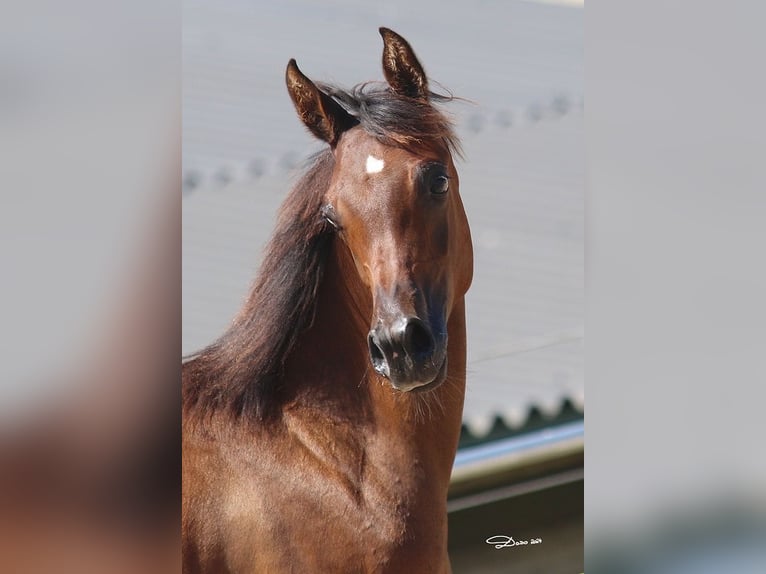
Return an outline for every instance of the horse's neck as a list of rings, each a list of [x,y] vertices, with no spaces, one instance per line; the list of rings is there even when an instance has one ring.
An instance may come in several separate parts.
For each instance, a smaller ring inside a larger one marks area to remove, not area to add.
[[[287,377],[288,399],[285,405],[285,415],[295,423],[295,428],[319,437],[335,432],[340,452],[363,449],[362,457],[389,457],[385,465],[393,472],[411,472],[418,468],[432,487],[439,485],[446,489],[459,435],[465,386],[465,325],[463,299],[456,304],[448,324],[450,339],[447,381],[434,391],[424,394],[398,392],[372,370],[366,341],[372,312],[372,300],[367,287],[362,284],[347,248],[336,239],[319,292],[315,319],[288,361]]]

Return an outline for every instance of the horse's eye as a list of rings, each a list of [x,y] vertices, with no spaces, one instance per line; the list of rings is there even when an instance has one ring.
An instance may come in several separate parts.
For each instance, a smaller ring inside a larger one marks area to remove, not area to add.
[[[449,189],[449,177],[445,175],[438,175],[432,179],[430,188],[430,192],[434,195],[443,195],[447,193]]]
[[[343,229],[337,221],[337,215],[332,205],[328,204],[320,208],[320,213],[323,218],[334,228],[339,231]]]

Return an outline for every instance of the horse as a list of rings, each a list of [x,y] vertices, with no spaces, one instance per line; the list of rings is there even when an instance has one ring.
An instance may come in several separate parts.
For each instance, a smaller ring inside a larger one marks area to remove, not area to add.
[[[474,252],[453,158],[461,153],[451,120],[436,105],[455,98],[431,91],[428,79],[409,42],[391,30],[382,27],[384,82],[367,82],[348,89],[309,80],[291,58],[286,69],[286,86],[301,122],[327,146],[317,154],[284,201],[254,285],[228,330],[213,344],[186,359],[182,366],[183,436],[182,521],[183,572],[344,573],[448,573],[446,493],[459,438],[465,390],[466,348],[465,295],[472,281]]]

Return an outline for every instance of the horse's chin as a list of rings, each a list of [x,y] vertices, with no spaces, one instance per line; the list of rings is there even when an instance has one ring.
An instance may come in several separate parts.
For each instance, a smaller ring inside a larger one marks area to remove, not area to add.
[[[431,391],[437,388],[446,380],[447,372],[447,357],[445,356],[442,365],[433,380],[423,383],[412,383],[398,384],[391,382],[391,386],[397,391],[405,393],[422,393]]]

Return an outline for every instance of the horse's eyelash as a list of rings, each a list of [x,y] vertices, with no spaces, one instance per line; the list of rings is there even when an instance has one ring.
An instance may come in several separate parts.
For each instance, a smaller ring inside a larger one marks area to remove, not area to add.
[[[342,231],[342,226],[332,217],[334,213],[334,208],[329,204],[324,206],[320,209],[320,213],[323,218],[337,231]]]
[[[447,179],[451,179],[447,172],[446,166],[439,162],[431,162],[422,167],[424,175],[434,175],[446,177]]]

